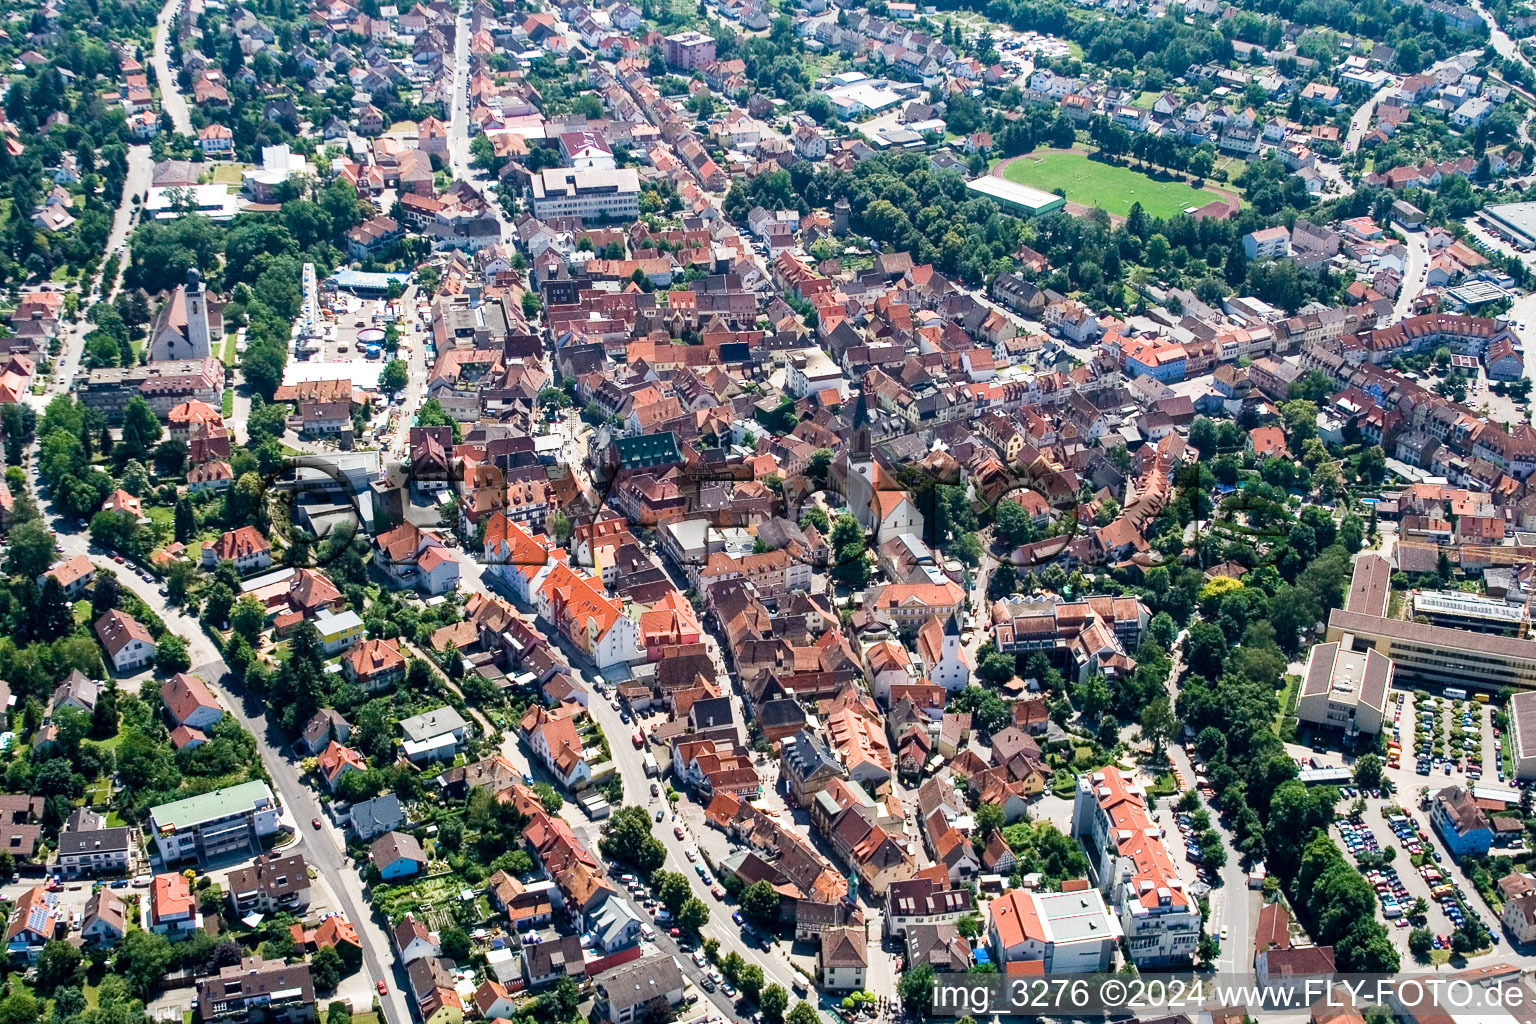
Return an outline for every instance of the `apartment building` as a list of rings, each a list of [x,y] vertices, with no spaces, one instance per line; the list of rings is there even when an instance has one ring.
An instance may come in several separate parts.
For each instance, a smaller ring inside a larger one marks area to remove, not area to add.
[[[67,878],[121,874],[127,874],[133,863],[133,830],[128,827],[106,827],[106,817],[87,808],[73,810],[59,838],[56,871]]]
[[[1195,900],[1187,890],[1159,826],[1151,819],[1144,790],[1112,765],[1101,771],[1079,777],[1073,813],[1072,834],[1082,839],[1099,886],[1117,914],[1131,960],[1140,968],[1177,964],[1193,960],[1201,932],[1201,915]],[[1096,864],[1091,856],[1098,851]]]
[[[278,826],[278,805],[272,790],[264,781],[250,781],[154,807],[149,811],[149,832],[163,861],[168,864],[191,860],[206,860],[231,852],[256,848],[260,839],[275,833]]]
[[[231,871],[226,881],[226,891],[238,918],[253,912],[271,914],[282,912],[302,914],[309,904],[310,883],[306,862],[301,854],[279,857],[269,853],[256,858],[252,864]]]
[[[206,978],[197,983],[197,1018],[205,1024],[216,1022],[248,1022],[252,1024],[299,1024],[316,1020],[315,996],[309,966],[247,957],[238,964],[222,968],[216,977]]]

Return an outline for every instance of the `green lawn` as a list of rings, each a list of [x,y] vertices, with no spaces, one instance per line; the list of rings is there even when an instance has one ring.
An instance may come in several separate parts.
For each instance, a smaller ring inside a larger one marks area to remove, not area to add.
[[[1214,195],[1177,182],[1159,182],[1127,167],[1110,165],[1090,160],[1085,153],[1074,152],[1046,153],[1017,160],[1007,166],[1003,174],[1007,180],[1049,192],[1060,188],[1070,201],[1103,209],[1115,216],[1127,216],[1133,203],[1139,201],[1147,214],[1161,218],[1171,217],[1192,206],[1201,206],[1215,199]]]
[[[251,165],[232,162],[222,162],[215,165],[212,170],[212,183],[228,184],[238,186],[242,183],[242,172]]]
[[[233,414],[235,393],[233,388],[226,388],[223,395],[221,415],[226,419],[230,418]]]
[[[236,362],[237,352],[237,332],[231,332],[226,335],[222,353],[222,360],[226,366],[234,366]]]

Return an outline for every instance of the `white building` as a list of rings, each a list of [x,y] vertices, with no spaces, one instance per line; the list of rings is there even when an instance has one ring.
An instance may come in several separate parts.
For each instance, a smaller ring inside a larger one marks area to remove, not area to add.
[[[270,787],[263,781],[252,781],[153,807],[149,813],[149,833],[163,862],[168,864],[195,859],[209,859],[229,853],[248,850],[254,854],[261,838],[274,834],[278,826],[278,805]]]
[[[788,365],[784,388],[786,392],[797,399],[828,389],[836,390],[840,396],[847,397],[849,384],[841,368],[819,346],[790,353],[787,360]]]
[[[1071,832],[1082,839],[1100,887],[1117,913],[1132,961],[1140,968],[1189,962],[1195,957],[1201,930],[1201,915],[1195,900],[1187,891],[1160,829],[1149,816],[1144,789],[1124,776],[1115,765],[1079,778]],[[1093,850],[1098,852],[1097,864],[1092,861]]]
[[[1536,779],[1536,690],[1519,690],[1510,698],[1508,710],[1514,759],[1514,778],[1518,780]]]
[[[1245,235],[1242,241],[1245,253],[1250,260],[1263,258],[1278,259],[1288,256],[1290,249],[1290,232],[1283,225],[1258,230]]]
[[[1011,963],[1040,962],[1046,975],[1103,973],[1111,970],[1120,933],[1099,891],[1085,885],[1075,891],[1051,893],[1011,890],[990,904],[991,924],[989,943],[1001,970]]]
[[[1362,653],[1343,648],[1339,642],[1316,644],[1310,653],[1298,700],[1298,718],[1301,722],[1338,729],[1349,735],[1380,732],[1384,719],[1394,668],[1390,658],[1374,650]]]
[[[635,169],[604,170],[593,168],[550,168],[532,177],[530,184],[533,215],[541,220],[557,217],[579,217],[590,220],[609,219],[624,220],[638,218],[640,186]]]
[[[403,736],[403,750],[407,758],[414,762],[436,759],[450,759],[457,753],[464,738],[467,725],[462,717],[452,708],[445,706],[400,721],[399,726]]]

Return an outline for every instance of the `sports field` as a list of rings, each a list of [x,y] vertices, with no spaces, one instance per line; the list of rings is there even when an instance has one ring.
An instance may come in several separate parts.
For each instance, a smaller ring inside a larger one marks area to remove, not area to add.
[[[1125,217],[1133,204],[1139,201],[1147,214],[1162,218],[1171,217],[1192,206],[1202,206],[1220,197],[1179,182],[1159,182],[1127,167],[1110,165],[1088,159],[1087,154],[1073,151],[1033,154],[1015,159],[1003,169],[1002,176],[1009,181],[1047,191],[1062,190],[1070,202],[1103,209],[1114,216]]]

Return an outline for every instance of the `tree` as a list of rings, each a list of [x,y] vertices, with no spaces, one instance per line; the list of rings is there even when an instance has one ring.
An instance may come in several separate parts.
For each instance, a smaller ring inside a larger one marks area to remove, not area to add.
[[[1414,956],[1420,959],[1426,959],[1431,951],[1433,942],[1432,934],[1427,927],[1414,927],[1407,938],[1410,951]]]
[[[739,970],[736,983],[749,1001],[758,1002],[765,978],[763,970],[758,964],[748,963]]]
[[[976,834],[984,839],[995,829],[1001,829],[1005,823],[1005,816],[1001,807],[995,804],[988,803],[977,807],[974,816]]]
[[[599,844],[600,852],[607,858],[631,865],[643,875],[648,876],[665,862],[665,849],[651,833],[649,814],[644,807],[633,806],[621,808],[612,814],[605,825]]]
[[[245,595],[236,602],[229,614],[229,621],[232,630],[254,646],[266,624],[266,607],[260,600],[251,595]]]
[[[161,636],[157,643],[155,657],[155,667],[161,672],[171,674],[186,671],[191,665],[186,643],[180,636],[167,632]]]
[[[78,969],[83,961],[83,954],[69,943],[59,940],[49,940],[37,959],[37,986],[44,992],[75,983]]]
[[[1227,851],[1219,833],[1212,829],[1207,829],[1198,836],[1197,845],[1201,858],[1201,862],[1209,871],[1218,872],[1224,867],[1227,860]]]
[[[1151,743],[1155,752],[1161,753],[1174,735],[1177,725],[1169,699],[1165,693],[1154,698],[1144,706],[1140,718],[1140,725],[1143,738]]]
[[[698,897],[691,897],[680,906],[677,917],[679,928],[696,935],[709,920],[710,914],[709,908]]]
[[[100,692],[97,702],[91,713],[90,736],[95,739],[107,740],[117,734],[119,725],[118,694],[115,682],[109,682]]]
[[[1215,679],[1220,677],[1227,652],[1227,640],[1220,627],[1213,623],[1201,621],[1190,625],[1184,641],[1184,661],[1190,670],[1208,679]]]
[[[196,531],[196,517],[189,498],[184,497],[177,501],[174,511],[174,535],[177,542],[184,545],[190,542]]]
[[[336,989],[342,977],[344,964],[339,953],[332,946],[322,946],[310,957],[310,970],[314,986],[318,991],[330,992]]]
[[[770,984],[760,995],[758,1002],[765,1019],[770,1024],[781,1024],[785,1010],[788,1005],[788,994],[782,986],[777,984]]]
[[[1073,687],[1071,693],[1072,702],[1086,723],[1097,722],[1110,709],[1112,698],[1103,675],[1095,674],[1088,677],[1084,682]]]
[[[550,518],[548,524],[552,535],[558,544],[564,545],[571,535],[572,525],[569,518],[562,512],[557,510]]]
[[[30,520],[11,530],[8,538],[10,549],[6,563],[6,571],[32,580],[43,574],[53,562],[55,537],[40,520]]]
[[[1178,628],[1171,616],[1164,612],[1159,612],[1150,619],[1146,635],[1166,651],[1171,649],[1178,633]]]
[[[769,925],[777,920],[780,907],[780,894],[768,881],[759,881],[749,886],[741,893],[739,901],[742,913],[747,918],[760,924]]]
[[[1293,450],[1299,451],[1306,440],[1317,437],[1318,430],[1316,422],[1319,408],[1315,402],[1299,399],[1281,404],[1280,410],[1289,444]]]
[[[1009,547],[1015,547],[1029,542],[1034,536],[1034,528],[1032,518],[1020,502],[1004,498],[995,508],[993,531],[994,535]]]
[[[135,395],[128,400],[124,409],[120,453],[124,458],[141,460],[146,457],[164,432],[158,418],[142,396]]]
[[[652,886],[657,898],[670,913],[676,915],[692,894],[691,886],[687,877],[678,872],[658,871],[651,878]]]
[[[786,1024],[820,1024],[820,1019],[815,1009],[803,1000],[797,1002],[784,1019]]]
[[[1362,789],[1379,789],[1381,785],[1383,776],[1383,765],[1381,759],[1373,753],[1367,753],[1358,759],[1354,768],[1354,780],[1357,786]]]
[[[903,975],[898,983],[898,992],[905,1010],[908,1014],[923,1018],[931,1016],[935,973],[931,963],[921,963]]]
[[[163,980],[176,955],[169,941],[163,936],[151,931],[138,929],[129,931],[118,945],[114,973],[125,978],[129,990],[136,998],[146,999]]]
[[[547,783],[537,782],[533,788],[545,811],[550,814],[556,814],[564,804],[564,798],[554,787]]]
[[[391,392],[403,389],[408,384],[409,371],[406,363],[400,359],[393,359],[384,365],[380,373],[379,385],[382,390]]]
[[[443,956],[458,963],[466,962],[471,955],[472,949],[469,936],[463,929],[455,925],[451,925],[441,929],[439,937]]]
[[[978,675],[987,682],[997,686],[1007,683],[1015,674],[1015,663],[1012,655],[1004,653],[993,648],[984,655],[978,669]]]

